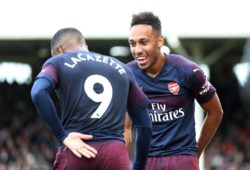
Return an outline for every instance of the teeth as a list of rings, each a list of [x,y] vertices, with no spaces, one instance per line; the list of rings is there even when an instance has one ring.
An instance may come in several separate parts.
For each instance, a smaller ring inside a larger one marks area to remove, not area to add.
[[[138,57],[137,60],[144,60],[146,58],[144,57]]]

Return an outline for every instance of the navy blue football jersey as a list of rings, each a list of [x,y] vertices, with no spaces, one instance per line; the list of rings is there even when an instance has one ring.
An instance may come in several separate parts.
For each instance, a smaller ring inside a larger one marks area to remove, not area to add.
[[[77,52],[69,52],[62,55],[52,57],[45,62],[42,69],[37,78],[46,78],[52,83],[54,88],[59,99],[60,110],[58,113],[58,117],[63,127],[69,132],[79,132],[87,134],[91,134],[94,136],[93,141],[109,140],[112,139],[124,140],[123,136],[125,115],[126,111],[130,110],[135,113],[136,110],[146,106],[148,103],[148,99],[139,87],[132,72],[126,65],[112,57],[90,52],[75,51]]]
[[[170,54],[167,57],[164,67],[158,75],[153,78],[147,75],[145,71],[141,70],[138,66],[135,60],[127,64],[133,72],[139,85],[150,100],[150,104],[148,105],[149,115],[153,124],[153,134],[151,142],[151,146],[149,156],[185,155],[197,155],[198,146],[196,140],[194,113],[195,111],[195,98],[199,103],[203,103],[211,99],[215,93],[215,89],[206,78],[202,70],[193,62],[179,55]]]

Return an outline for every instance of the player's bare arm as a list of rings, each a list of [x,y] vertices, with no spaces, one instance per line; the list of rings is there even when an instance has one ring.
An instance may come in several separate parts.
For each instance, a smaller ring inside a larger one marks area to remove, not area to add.
[[[128,113],[126,113],[125,124],[124,135],[126,147],[128,148],[128,151],[131,147],[132,143],[132,123]]]
[[[97,150],[84,142],[86,140],[90,140],[94,137],[92,135],[88,135],[80,133],[74,132],[72,132],[64,139],[63,144],[73,152],[77,157],[81,158],[83,156],[87,158],[95,158],[97,153]]]
[[[207,114],[204,121],[200,136],[198,140],[198,156],[199,158],[201,154],[208,144],[214,135],[221,121],[223,115],[223,111],[218,97],[216,93],[215,94],[208,102],[206,102],[200,106],[207,112]]]

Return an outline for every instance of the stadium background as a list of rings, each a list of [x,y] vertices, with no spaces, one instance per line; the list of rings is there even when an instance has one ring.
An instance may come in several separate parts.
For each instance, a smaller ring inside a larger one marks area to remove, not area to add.
[[[83,2],[77,0],[67,1],[61,0],[36,2],[29,0],[18,1],[12,0],[6,2],[1,2],[0,19],[1,26],[0,31],[0,170],[18,169],[43,170],[51,169],[58,144],[46,127],[41,121],[31,102],[30,95],[30,89],[34,78],[40,70],[43,62],[50,57],[49,40],[52,34],[58,29],[62,27],[74,26],[81,30],[85,36],[90,50],[109,55],[113,55],[125,63],[132,59],[128,49],[127,35],[129,28],[129,23],[132,13],[143,10],[150,10],[159,15],[162,22],[163,34],[166,39],[166,45],[172,53],[178,53],[190,58],[200,64],[206,65],[209,70],[209,78],[216,88],[221,100],[225,115],[221,125],[214,138],[208,146],[204,155],[204,169],[211,170],[229,169],[245,170],[250,169],[250,80],[250,42],[246,40],[250,37],[250,26],[246,18],[250,15],[247,11],[247,1],[206,1],[202,2],[194,0],[188,2],[152,1],[146,2],[129,0],[125,2],[119,2],[112,0],[101,2],[96,0]]]

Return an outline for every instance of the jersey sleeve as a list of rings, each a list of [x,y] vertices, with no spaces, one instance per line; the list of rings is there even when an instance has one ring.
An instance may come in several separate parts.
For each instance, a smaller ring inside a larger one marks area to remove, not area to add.
[[[202,69],[196,65],[192,68],[192,70],[190,78],[190,83],[191,91],[193,95],[197,100],[199,103],[203,103],[209,101],[214,95],[216,91],[215,87],[208,81]]]
[[[149,100],[142,90],[141,89],[136,81],[133,73],[131,71],[130,74],[130,85],[128,99],[128,111],[131,112],[136,112],[149,104]]]
[[[52,83],[53,88],[57,87],[59,83],[58,78],[58,74],[57,70],[55,66],[49,63],[47,64],[45,63],[42,68],[42,69],[38,75],[37,75],[36,79],[40,78],[44,78],[50,81],[51,85]]]

